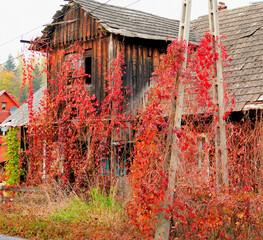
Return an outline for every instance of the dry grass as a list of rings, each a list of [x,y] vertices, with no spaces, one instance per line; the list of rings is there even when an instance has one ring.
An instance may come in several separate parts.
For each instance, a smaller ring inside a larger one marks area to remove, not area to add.
[[[134,229],[128,224],[128,220],[125,214],[124,207],[118,203],[112,195],[107,196],[96,189],[92,189],[89,200],[84,200],[73,194],[69,196],[62,195],[55,197],[47,193],[46,197],[40,196],[37,197],[37,194],[31,194],[31,197],[23,197],[28,200],[22,202],[4,203],[0,205],[0,233],[32,239],[140,239]],[[33,199],[32,201],[27,199]]]

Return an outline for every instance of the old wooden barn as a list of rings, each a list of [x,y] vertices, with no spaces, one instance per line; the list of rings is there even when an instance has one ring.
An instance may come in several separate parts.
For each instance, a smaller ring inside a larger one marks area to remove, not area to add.
[[[130,98],[130,103],[133,109],[144,105],[144,94],[150,83],[151,74],[159,63],[169,42],[167,38],[174,39],[178,34],[179,21],[164,18],[143,12],[96,2],[92,0],[72,0],[56,13],[52,24],[48,25],[43,32],[43,36],[34,42],[35,50],[48,50],[48,57],[56,59],[59,68],[51,68],[54,77],[68,54],[72,54],[71,44],[78,42],[84,50],[83,57],[84,66],[87,74],[91,74],[91,78],[86,80],[86,86],[96,95],[99,100],[103,99],[105,95],[104,87],[105,75],[109,69],[111,61],[123,46],[126,65],[126,74],[123,79],[125,86],[130,85],[133,93]],[[262,21],[259,21],[263,8],[263,3],[230,10],[219,12],[221,32],[229,37],[224,42],[227,46],[229,55],[233,60],[230,66],[224,70],[230,85],[230,92],[236,96],[235,100],[236,104],[229,120],[240,122],[247,118],[255,118],[256,114],[262,115],[263,88],[262,77],[262,49],[263,43],[262,36]],[[204,16],[192,22],[192,30],[190,36],[190,41],[195,44],[209,28],[208,16]],[[66,55],[62,58],[56,58],[61,50],[66,50]],[[262,158],[253,161],[262,169]],[[20,126],[24,124],[14,119],[12,126]],[[99,66],[102,66],[102,74],[99,74]],[[9,117],[6,122],[11,121]],[[51,84],[47,83],[50,89]]]
[[[179,21],[165,18],[139,11],[100,3],[92,0],[72,0],[54,15],[53,23],[47,26],[43,32],[43,36],[35,42],[35,48],[39,50],[49,47],[48,58],[54,56],[59,67],[51,70],[53,76],[55,76],[65,58],[58,58],[58,52],[64,48],[66,52],[65,57],[73,52],[70,47],[74,42],[78,42],[83,50],[85,50],[83,54],[84,66],[86,73],[91,75],[91,78],[86,79],[86,84],[92,94],[94,93],[99,100],[102,100],[104,96],[104,88],[105,74],[109,69],[110,63],[122,47],[125,56],[126,70],[126,74],[123,80],[125,86],[131,86],[132,94],[130,98],[130,103],[133,109],[144,105],[144,94],[150,83],[151,74],[159,63],[166,50],[168,44],[178,35]],[[194,33],[190,32],[190,42],[197,43]],[[102,74],[98,71],[101,65]]]

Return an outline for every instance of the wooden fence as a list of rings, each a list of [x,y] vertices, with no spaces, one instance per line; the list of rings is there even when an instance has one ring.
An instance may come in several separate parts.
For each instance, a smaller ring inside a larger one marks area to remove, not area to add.
[[[18,201],[22,198],[18,196],[5,196],[4,192],[12,192],[22,193],[26,194],[26,193],[30,194],[34,193],[41,194],[46,194],[46,192],[44,190],[36,188],[19,187],[7,186],[0,186],[0,202],[9,202]]]

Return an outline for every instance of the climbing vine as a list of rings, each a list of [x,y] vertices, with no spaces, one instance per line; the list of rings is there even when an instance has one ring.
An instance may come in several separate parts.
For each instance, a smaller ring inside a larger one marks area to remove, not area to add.
[[[183,41],[175,40],[170,45],[162,61],[153,74],[152,81],[153,86],[147,93],[147,101],[145,109],[137,109],[137,115],[132,118],[127,98],[130,90],[123,87],[122,79],[125,73],[123,52],[116,48],[116,57],[111,63],[106,75],[103,88],[105,97],[100,102],[85,84],[86,73],[82,63],[83,51],[76,43],[70,51],[61,50],[54,53],[49,61],[49,85],[41,105],[41,109],[37,114],[33,109],[34,104],[32,90],[28,101],[30,116],[28,128],[28,145],[24,160],[27,166],[27,183],[35,185],[55,179],[66,186],[72,186],[76,191],[87,192],[93,184],[106,188],[112,187],[114,182],[118,177],[116,165],[129,173],[128,179],[131,186],[131,198],[127,205],[127,213],[133,226],[140,230],[144,239],[153,238],[158,213],[165,212],[173,224],[171,234],[172,238],[188,239],[237,239],[243,236],[259,239],[262,222],[259,217],[262,212],[259,207],[262,196],[256,193],[260,188],[260,156],[258,144],[259,134],[252,139],[257,147],[251,145],[243,134],[250,129],[260,129],[259,125],[230,122],[234,99],[227,90],[224,97],[227,108],[224,118],[227,122],[227,133],[229,164],[229,188],[221,188],[216,184],[215,140],[216,133],[215,126],[218,120],[214,115],[219,111],[213,100],[213,81],[215,77],[215,64],[218,56],[214,49],[214,40],[209,33],[201,41],[199,46],[189,46]],[[175,198],[166,209],[161,208],[167,189],[167,180],[171,151],[175,146],[172,141],[172,135],[176,135],[180,162],[176,173]],[[171,105],[178,97],[177,81],[183,81],[185,89],[185,100],[181,129],[173,129],[172,123],[174,116]],[[221,45],[225,67],[228,63],[227,50]],[[186,50],[188,53],[187,66],[185,70],[182,64]],[[126,150],[127,142],[132,142],[132,149]],[[27,67],[32,70],[32,65],[29,59]],[[129,166],[125,163],[124,158],[129,158]],[[249,226],[256,230],[249,233]],[[59,69],[56,75],[51,72],[55,70]],[[253,164],[255,155],[257,164]],[[245,126],[246,131],[240,131]],[[63,63],[59,65],[61,58]]]
[[[6,180],[6,184],[10,186],[15,185],[15,186],[19,185],[20,181],[21,170],[20,157],[20,141],[18,137],[19,128],[15,128],[11,127],[13,128],[9,128],[9,130],[4,138],[5,143],[2,145],[6,146],[5,151],[5,157],[6,161],[5,168]]]
[[[73,186],[75,190],[89,188],[92,182],[100,183],[102,178],[105,186],[112,183],[116,177],[113,168],[105,174],[101,173],[107,164],[115,165],[116,149],[112,142],[120,142],[121,149],[121,136],[127,134],[129,127],[129,114],[123,110],[128,106],[125,96],[130,91],[122,86],[122,77],[125,70],[123,66],[124,64],[123,55],[121,51],[117,52],[117,57],[111,63],[111,67],[105,76],[105,84],[104,89],[106,97],[99,103],[95,95],[90,93],[85,84],[85,77],[91,77],[86,75],[82,64],[83,52],[78,45],[74,45],[72,51],[66,55],[65,51],[60,51],[55,57],[66,59],[57,75],[49,78],[49,85],[44,98],[41,104],[42,108],[40,112],[36,113],[33,110],[33,97],[29,97],[30,123],[28,126],[28,148],[25,155],[25,161],[29,163],[27,166],[28,176],[27,174],[28,183],[35,184],[40,184],[45,179],[50,179],[58,178],[62,180],[64,184]],[[57,62],[51,57],[50,62],[51,69],[57,67]]]
[[[214,157],[215,147],[215,124],[219,120],[213,117],[218,110],[213,101],[213,80],[215,76],[215,63],[218,57],[213,48],[213,38],[208,33],[201,41],[198,47],[194,46],[188,46],[183,42],[176,40],[170,45],[161,63],[153,75],[154,86],[148,93],[148,102],[146,107],[139,113],[138,120],[135,126],[136,133],[134,141],[134,158],[129,177],[133,190],[133,198],[128,204],[128,213],[131,218],[131,223],[141,230],[142,234],[149,239],[153,237],[157,221],[157,213],[164,212],[171,220],[172,226],[170,236],[176,239],[222,239],[237,238],[247,233],[249,224],[258,230],[251,234],[259,240],[259,211],[255,209],[261,196],[253,195],[253,191],[250,187],[255,177],[244,173],[253,171],[250,164],[251,160],[243,159],[245,150],[249,150],[250,154],[246,152],[246,158],[253,159],[253,153],[258,152],[258,147],[250,148],[251,144],[245,144],[241,150],[236,141],[239,137],[234,135],[244,127],[236,123],[228,123],[227,128],[229,157],[229,176],[231,184],[227,190],[218,186],[216,182],[216,165]],[[167,191],[168,172],[171,153],[171,149],[175,147],[172,143],[171,132],[177,136],[179,160],[174,189],[175,199],[165,209],[161,207]],[[171,110],[171,102],[178,97],[177,81],[183,81],[185,89],[185,105],[183,110],[182,129],[171,129],[174,114]],[[226,120],[233,108],[234,100],[226,89],[224,98],[228,111],[223,115]],[[187,68],[182,68],[184,51],[188,51]],[[227,66],[227,55],[225,49],[222,45],[224,65]],[[247,143],[246,138],[242,133],[241,139]],[[249,199],[247,193],[250,188],[251,197]],[[243,183],[237,185],[237,179]],[[251,211],[257,214],[252,216]]]

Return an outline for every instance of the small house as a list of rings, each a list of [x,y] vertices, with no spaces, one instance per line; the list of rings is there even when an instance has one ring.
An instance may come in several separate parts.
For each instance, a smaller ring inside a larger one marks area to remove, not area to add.
[[[5,128],[7,129],[10,127],[19,127],[20,129],[21,143],[21,150],[22,152],[25,148],[24,143],[25,145],[25,135],[27,126],[29,122],[29,111],[28,104],[29,103],[25,102],[10,116],[3,121],[0,125],[1,128]],[[33,102],[32,109],[34,112],[38,112],[41,107],[41,100],[43,99],[45,91],[47,87],[46,83],[44,86],[43,86],[37,91],[33,94]]]
[[[9,94],[6,90],[2,90],[0,93],[0,124],[6,120],[10,115],[14,113],[17,108],[19,108],[19,104],[14,98],[14,97]],[[5,128],[0,128],[0,175],[3,171],[4,165],[5,160],[3,155],[4,153],[3,139],[1,138],[4,136],[7,129]]]

